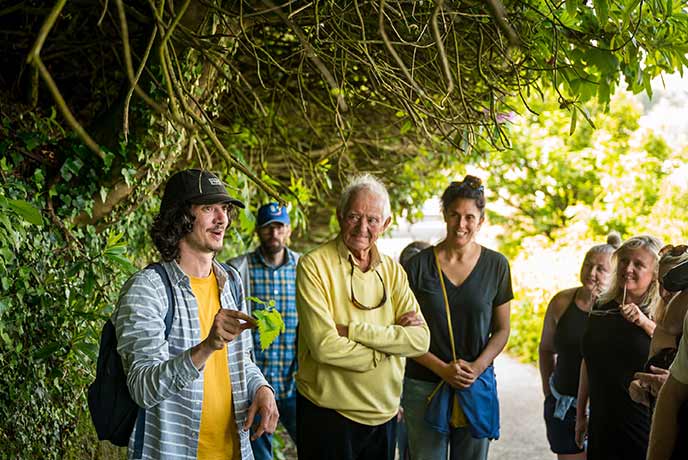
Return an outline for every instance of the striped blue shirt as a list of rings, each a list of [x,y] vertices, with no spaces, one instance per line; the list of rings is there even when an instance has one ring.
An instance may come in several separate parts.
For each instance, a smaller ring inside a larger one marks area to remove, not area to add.
[[[296,329],[298,322],[296,307],[296,267],[298,255],[292,251],[287,249],[287,259],[284,264],[278,267],[269,266],[258,249],[248,255],[248,264],[251,296],[256,297],[266,302],[270,300],[275,300],[275,307],[281,314],[285,324],[285,330],[265,351],[261,350],[258,331],[254,329],[254,360],[274,389],[277,400],[295,396],[295,374],[297,365],[296,346]],[[252,310],[265,308],[265,306],[254,302],[251,307]]]
[[[203,397],[203,372],[196,369],[191,359],[191,348],[201,342],[197,302],[191,289],[190,281],[176,262],[163,262],[169,276],[176,305],[172,326],[168,339],[164,339],[164,318],[168,308],[167,294],[162,280],[153,269],[145,269],[134,275],[123,287],[117,307],[112,319],[117,332],[118,351],[122,359],[130,394],[137,404],[146,409],[144,442],[141,459],[196,459]],[[253,459],[248,431],[240,430],[246,420],[249,403],[259,388],[268,384],[250,357],[252,346],[250,333],[245,332],[227,345],[227,356],[231,381],[235,420],[238,428],[242,460]],[[220,290],[220,301],[222,308],[246,310],[242,288],[239,302],[234,301],[227,279],[227,272],[215,262],[213,266]],[[133,459],[136,427],[130,438],[128,456]]]

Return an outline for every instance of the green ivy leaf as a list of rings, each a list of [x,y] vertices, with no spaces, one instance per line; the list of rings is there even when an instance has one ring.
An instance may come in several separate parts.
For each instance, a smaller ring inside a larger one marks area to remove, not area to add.
[[[33,354],[33,358],[39,360],[44,359],[53,354],[61,348],[61,344],[57,343],[52,343],[40,349]]]
[[[598,17],[599,24],[603,27],[608,20],[609,9],[608,0],[593,0],[593,5]]]
[[[93,343],[83,341],[76,344],[75,348],[80,351],[93,360],[97,360],[98,354],[98,345]]]
[[[137,270],[136,266],[128,259],[122,255],[114,254],[110,253],[110,254],[106,253],[105,255],[107,259],[113,262],[128,274],[134,274]]]
[[[405,135],[413,126],[410,120],[406,120],[400,129],[400,135]]]
[[[7,200],[7,203],[10,209],[12,210],[26,221],[34,225],[40,226],[44,225],[40,211],[35,207],[29,203],[23,200]]]
[[[279,311],[269,306],[268,308],[255,310],[252,313],[257,322],[261,348],[263,350],[267,349],[281,333],[285,332],[285,325]]]

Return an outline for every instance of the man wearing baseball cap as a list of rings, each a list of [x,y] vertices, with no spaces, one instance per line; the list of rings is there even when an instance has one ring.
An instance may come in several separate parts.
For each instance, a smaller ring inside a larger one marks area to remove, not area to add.
[[[243,203],[229,195],[220,179],[210,172],[192,169],[176,173],[167,182],[158,215],[149,232],[161,256],[161,275],[150,267],[138,272],[123,287],[113,320],[117,334],[118,347],[132,399],[146,411],[142,423],[137,423],[130,437],[128,458],[182,459],[253,459],[248,431],[258,414],[261,418],[254,435],[274,431],[279,416],[273,391],[255,364],[250,360],[251,336],[243,331],[255,328],[255,322],[247,313],[238,275],[233,269],[224,267],[213,259],[222,246],[224,235],[236,207],[244,207]],[[168,288],[173,297],[174,305],[171,327],[166,335],[165,318],[169,307]]]
[[[230,260],[229,264],[240,272],[246,295],[258,298],[265,302],[273,300],[285,323],[285,332],[276,339],[267,350],[263,351],[260,346],[258,333],[254,330],[254,353],[255,361],[275,391],[281,421],[294,441],[296,440],[296,415],[295,382],[294,378],[296,369],[296,329],[298,321],[296,310],[295,288],[296,266],[300,254],[289,249],[286,245],[291,234],[290,219],[286,208],[272,201],[260,207],[257,214],[256,229],[260,244],[256,250]],[[272,437],[268,434],[251,442],[256,460],[272,459]],[[263,304],[249,302],[249,309],[265,308]]]

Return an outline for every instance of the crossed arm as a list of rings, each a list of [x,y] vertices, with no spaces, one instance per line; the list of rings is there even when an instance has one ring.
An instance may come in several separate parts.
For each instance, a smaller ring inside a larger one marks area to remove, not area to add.
[[[353,371],[363,372],[374,368],[389,355],[408,356],[417,356],[426,352],[429,346],[429,331],[423,319],[418,306],[405,278],[394,278],[398,285],[391,287],[392,294],[390,300],[395,317],[392,324],[374,324],[367,322],[351,322],[347,324],[339,324],[335,321],[336,301],[347,302],[347,299],[332,299],[325,282],[321,277],[318,269],[312,261],[302,258],[297,269],[297,306],[300,324],[300,337],[304,339],[314,360]],[[387,304],[381,308],[391,308]]]

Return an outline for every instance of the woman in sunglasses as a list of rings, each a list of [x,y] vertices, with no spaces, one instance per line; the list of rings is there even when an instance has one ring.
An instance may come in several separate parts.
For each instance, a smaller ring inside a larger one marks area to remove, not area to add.
[[[658,278],[658,265],[661,242],[653,236],[642,235],[628,239],[615,251],[612,259],[614,270],[610,289],[602,295],[591,311],[582,342],[583,360],[581,366],[576,416],[576,440],[579,446],[583,446],[586,429],[588,437],[587,456],[588,460],[645,460],[650,424],[649,408],[632,400],[627,390],[635,372],[642,371],[649,352],[650,340],[655,328],[650,312],[655,310],[657,302],[661,301]],[[590,420],[586,417],[588,402],[590,402]]]
[[[557,454],[559,460],[576,460],[585,459],[585,451],[575,443],[576,396],[578,389],[581,359],[581,341],[590,309],[601,293],[607,289],[611,275],[611,255],[621,244],[620,236],[616,231],[607,236],[607,243],[595,245],[586,252],[580,271],[581,286],[560,291],[551,300],[546,311],[539,349],[539,366],[545,398],[544,413],[548,439],[552,452]]]
[[[490,440],[499,437],[498,405],[492,362],[506,344],[509,333],[510,302],[513,298],[508,260],[503,255],[480,245],[475,239],[484,221],[486,200],[480,179],[469,175],[460,182],[453,182],[443,193],[441,203],[447,234],[445,239],[435,246],[423,250],[409,261],[407,268],[410,286],[417,298],[431,334],[430,351],[423,356],[407,360],[402,403],[406,416],[411,459],[446,459],[449,450],[451,459],[486,460]],[[488,401],[486,405],[476,404],[477,399]]]

